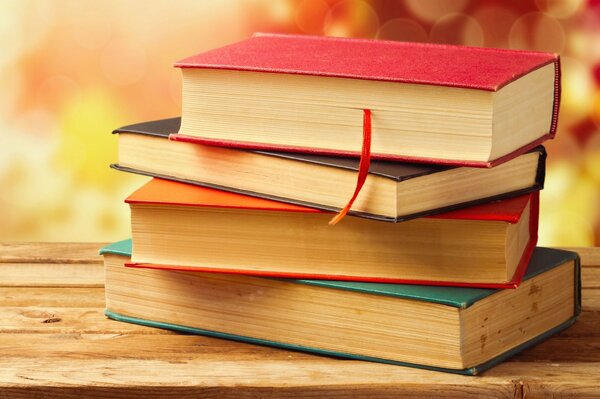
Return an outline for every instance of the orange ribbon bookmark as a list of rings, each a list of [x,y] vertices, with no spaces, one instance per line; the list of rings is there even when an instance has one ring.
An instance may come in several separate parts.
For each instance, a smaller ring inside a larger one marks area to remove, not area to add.
[[[364,184],[368,175],[371,157],[371,135],[372,131],[371,124],[371,111],[368,109],[363,109],[363,140],[357,182],[354,193],[344,208],[329,221],[329,225],[335,225],[343,219],[351,208],[353,204]]]

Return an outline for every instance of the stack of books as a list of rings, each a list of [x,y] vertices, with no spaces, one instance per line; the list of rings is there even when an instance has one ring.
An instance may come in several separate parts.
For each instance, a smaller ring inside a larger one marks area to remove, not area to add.
[[[538,194],[544,183],[546,150],[539,144],[555,134],[560,98],[560,66],[558,56],[545,53],[394,42],[287,35],[258,34],[244,41],[191,57],[176,64],[183,72],[183,117],[136,124],[118,129],[119,157],[116,169],[155,177],[125,199],[131,209],[132,238],[101,249],[105,259],[107,316],[121,321],[329,355],[474,375],[572,324],[580,311],[579,258],[572,252],[537,247]]]

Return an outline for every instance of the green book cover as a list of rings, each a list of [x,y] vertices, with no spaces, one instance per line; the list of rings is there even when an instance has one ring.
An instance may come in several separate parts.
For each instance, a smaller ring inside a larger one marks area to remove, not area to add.
[[[441,368],[345,353],[319,349],[237,335],[142,319],[119,314],[107,309],[105,313],[109,317],[116,320],[184,332],[211,336],[247,342],[346,358],[379,362],[461,374],[474,375],[486,370],[500,362],[566,328],[573,324],[581,310],[579,258],[576,253],[562,250],[537,247],[534,252],[523,281],[527,280],[572,260],[575,264],[575,305],[574,316],[565,322],[526,342],[478,366],[465,369],[455,369]],[[299,284],[303,284],[386,296],[441,304],[462,309],[467,308],[498,291],[494,289],[395,284],[390,284],[321,280],[290,280]],[[131,239],[110,244],[100,250],[100,254],[112,254],[127,257],[131,257]]]

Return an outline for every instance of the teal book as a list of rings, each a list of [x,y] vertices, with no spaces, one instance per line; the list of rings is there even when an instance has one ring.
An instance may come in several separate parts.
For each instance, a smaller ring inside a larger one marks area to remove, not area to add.
[[[293,280],[229,274],[131,268],[125,266],[131,255],[131,239],[105,246],[100,252],[104,256],[106,272],[106,316],[116,320],[178,331],[345,358],[377,362],[470,375],[478,374],[521,351],[570,326],[580,313],[580,274],[579,257],[573,252],[544,248],[535,249],[522,284],[516,289],[505,290],[316,280]]]

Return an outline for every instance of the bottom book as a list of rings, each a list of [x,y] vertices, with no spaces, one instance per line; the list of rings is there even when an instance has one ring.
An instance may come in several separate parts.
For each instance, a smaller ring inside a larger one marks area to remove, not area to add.
[[[573,324],[580,311],[580,272],[578,254],[554,249],[536,248],[521,286],[513,290],[505,290],[312,280],[291,280],[228,274],[141,269],[125,267],[131,255],[131,240],[125,240],[102,248],[106,272],[106,315],[116,320],[190,333],[199,334],[327,355],[457,373],[475,375]]]

